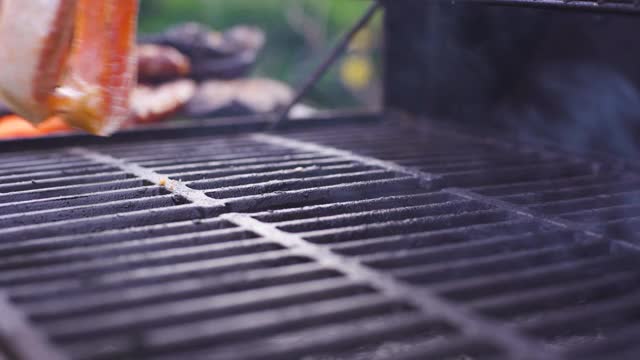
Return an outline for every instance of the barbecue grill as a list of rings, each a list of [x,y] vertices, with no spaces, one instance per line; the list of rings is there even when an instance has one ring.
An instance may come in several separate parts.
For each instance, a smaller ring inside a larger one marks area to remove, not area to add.
[[[557,140],[572,134],[545,139],[495,117],[489,111],[496,98],[476,83],[470,91],[436,90],[443,84],[429,77],[442,62],[425,43],[434,34],[463,34],[467,21],[488,29],[482,43],[491,45],[491,16],[508,14],[536,23],[543,16],[565,16],[575,19],[616,19],[636,23],[637,1],[386,1],[385,105],[382,113],[332,111],[307,119],[291,121],[280,131],[265,131],[269,119],[262,117],[185,122],[123,132],[109,139],[72,135],[0,142],[0,359],[615,359],[636,359],[640,353],[640,273],[638,269],[640,229],[640,179],[636,160],[615,152],[614,140],[596,150]],[[520,41],[492,48],[500,54],[521,51]],[[449,82],[468,81],[476,75],[460,72]],[[428,20],[447,18],[447,27],[435,29]],[[492,72],[503,86],[504,73]],[[511,76],[513,69],[499,62]]]

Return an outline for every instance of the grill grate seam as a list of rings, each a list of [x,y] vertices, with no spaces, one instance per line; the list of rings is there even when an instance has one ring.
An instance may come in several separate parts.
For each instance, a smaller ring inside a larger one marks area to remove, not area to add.
[[[367,267],[357,260],[336,254],[326,247],[308,242],[298,235],[287,233],[278,229],[274,225],[263,223],[246,214],[230,213],[221,215],[221,217],[242,227],[249,229],[259,235],[279,242],[296,253],[309,257],[326,266],[337,269],[356,281],[366,282],[382,293],[392,298],[397,298],[405,300],[422,312],[426,319],[431,319],[435,316],[440,316],[458,326],[467,335],[472,337],[492,334],[493,344],[498,344],[509,353],[511,359],[555,359],[554,354],[541,353],[538,344],[490,320],[477,316],[461,306],[451,304],[441,299],[429,290],[402,283],[389,275]]]
[[[121,160],[111,156],[80,147],[76,147],[69,150],[72,154],[85,157],[96,162],[107,164],[120,168],[123,171],[156,185],[163,186],[173,193],[197,205],[208,208],[216,208],[225,206],[224,202],[210,198],[204,192],[191,189],[183,183],[179,181],[173,180],[154,171],[138,165],[134,163],[130,163],[124,160]]]
[[[401,282],[389,275],[367,267],[356,260],[348,258],[333,252],[327,247],[310,243],[300,236],[281,231],[273,225],[264,223],[245,214],[228,213],[220,215],[220,217],[242,228],[279,243],[296,254],[310,258],[319,263],[343,273],[353,280],[369,284],[385,297],[406,301],[418,309],[427,322],[435,317],[441,317],[457,326],[469,336],[482,337],[491,334],[492,343],[505,350],[511,359],[559,359],[556,354],[541,352],[537,342],[501,325],[497,322],[472,313],[463,307],[449,303],[427,289],[415,287]],[[82,147],[77,147],[67,150],[77,156],[82,156],[96,162],[111,165],[154,184],[163,185],[175,195],[179,196],[199,207],[224,209],[225,202],[206,195],[205,191],[191,189],[179,180],[169,180],[151,169]],[[256,141],[266,142],[277,146],[313,151],[343,158],[416,178],[422,187],[429,188],[435,177],[425,173],[408,169],[393,163],[357,155],[353,153],[310,143],[305,143],[265,134],[256,134],[252,138]]]
[[[513,213],[515,213],[538,220],[556,227],[564,228],[570,230],[576,234],[583,235],[583,241],[590,242],[599,241],[603,241],[609,244],[610,251],[635,256],[640,256],[640,247],[625,240],[613,238],[608,234],[596,230],[591,226],[578,223],[559,217],[545,215],[529,208],[504,201],[459,188],[451,188],[443,190],[443,192],[458,196],[483,203],[492,205],[500,209]]]
[[[592,227],[584,225],[556,216],[550,216],[539,213],[526,207],[503,201],[460,188],[444,188],[444,192],[453,195],[491,205],[514,214],[520,214],[556,227],[568,229],[585,236],[592,241],[607,241],[611,246],[612,251],[623,253],[629,252],[635,255],[640,255],[640,247],[621,239],[613,239],[607,234],[595,231]],[[264,141],[274,145],[288,147],[293,149],[319,152],[343,157],[369,165],[382,167],[390,171],[417,178],[422,186],[428,190],[433,190],[441,187],[437,184],[441,176],[418,170],[414,170],[390,161],[385,161],[360,155],[325,145],[288,139],[280,136],[269,134],[256,134],[251,137],[257,141]],[[451,131],[426,125],[411,125],[411,129],[422,131],[437,132],[450,137],[459,138],[472,143],[479,143],[499,147],[511,151],[517,151],[524,154],[537,154],[545,158],[557,158],[559,153],[552,149],[537,148],[532,145],[515,143],[500,139],[487,139],[474,137],[463,132]],[[589,162],[586,157],[561,151],[561,155],[570,156],[573,163],[578,164],[591,163],[595,173],[598,173],[600,167],[599,163]],[[619,160],[618,167],[626,167],[631,165]]]

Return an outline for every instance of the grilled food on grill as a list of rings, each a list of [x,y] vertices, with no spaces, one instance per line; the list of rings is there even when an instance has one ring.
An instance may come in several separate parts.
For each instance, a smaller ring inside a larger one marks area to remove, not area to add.
[[[137,51],[138,63],[138,81],[146,83],[156,83],[173,80],[177,78],[185,77],[189,75],[191,70],[191,64],[189,59],[184,55],[172,47],[149,44],[139,46]]]
[[[236,26],[222,33],[211,30],[206,26],[195,23],[188,23],[175,26],[160,34],[144,37],[141,42],[152,44],[168,46],[176,49],[189,58],[192,64],[190,77],[199,81],[211,79],[232,79],[246,76],[253,67],[259,54],[265,43],[266,38],[264,32],[257,28],[248,26]]]
[[[185,112],[188,116],[196,118],[201,117],[236,116],[273,112],[285,106],[293,97],[293,92],[289,86],[278,81],[264,78],[251,78],[226,81],[220,80],[212,80],[202,83],[193,98],[185,108]]]
[[[5,0],[0,2],[0,97],[18,114],[36,124],[53,115],[59,115],[69,124],[97,135],[109,135],[119,128],[129,115],[129,95],[135,84],[136,57],[134,53],[138,0]]]
[[[193,80],[183,79],[155,86],[140,85],[133,91],[131,99],[131,109],[133,120],[138,123],[147,123],[160,121],[178,113],[187,103],[193,96],[196,90],[196,86]]]

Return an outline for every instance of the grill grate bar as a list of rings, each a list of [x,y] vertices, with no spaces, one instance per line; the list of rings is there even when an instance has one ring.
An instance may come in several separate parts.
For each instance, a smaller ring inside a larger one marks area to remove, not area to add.
[[[295,150],[310,151],[346,159],[363,164],[380,168],[405,176],[410,176],[418,179],[421,185],[427,189],[432,185],[431,183],[438,177],[434,175],[419,171],[412,170],[388,161],[380,160],[375,158],[358,155],[352,152],[315,144],[286,138],[279,136],[267,134],[257,134],[251,137],[257,141],[271,144],[282,147],[290,148]]]
[[[108,230],[99,233],[77,234],[29,240],[8,244],[0,244],[0,256],[8,256],[27,255],[42,252],[54,252],[79,246],[81,247],[90,245],[101,246],[108,244],[116,244],[141,239],[147,237],[158,237],[183,234],[220,229],[227,229],[233,225],[217,219],[191,219],[187,221],[170,221],[156,225],[140,226],[134,226],[129,228]]]
[[[119,168],[123,171],[156,185],[160,185],[165,184],[165,187],[173,193],[178,195],[193,203],[197,204],[202,207],[213,208],[217,208],[224,207],[224,203],[220,201],[210,198],[200,191],[190,189],[183,183],[178,181],[170,180],[158,173],[133,163],[129,163],[123,160],[120,160],[111,156],[100,153],[84,148],[75,148],[70,150],[74,154],[85,157],[96,162],[110,165]]]
[[[432,286],[435,291],[451,299],[459,301],[467,301],[512,291],[523,291],[532,287],[565,282],[582,279],[589,276],[595,271],[606,269],[611,273],[627,271],[633,267],[633,262],[629,261],[624,262],[619,258],[613,257],[608,256],[599,256],[547,265],[542,265],[521,270],[513,270],[504,274],[497,274],[490,277],[472,278],[466,278]]]
[[[15,166],[11,168],[1,169],[0,167],[0,175],[4,176],[7,175],[11,175],[28,174],[34,172],[60,171],[71,170],[88,166],[95,166],[95,163],[83,158],[74,159],[73,157],[69,159],[64,159],[64,163],[57,162],[55,163],[46,163],[39,165],[35,165],[31,166],[27,165]]]
[[[330,348],[332,355],[343,350],[345,351],[377,343],[387,343],[395,340],[404,345],[404,341],[421,333],[426,335],[414,340],[416,343],[434,341],[435,336],[450,335],[454,331],[447,328],[447,324],[436,320],[428,321],[418,318],[413,314],[388,315],[383,317],[350,322],[346,324],[324,326],[316,329],[296,332],[296,341],[291,343],[290,334],[286,334],[279,336],[270,336],[263,339],[243,344],[242,349],[235,347],[219,347],[196,353],[188,353],[182,356],[191,360],[202,359],[209,359],[214,352],[217,360],[275,360],[305,358],[310,354],[323,355]],[[335,357],[341,359],[356,358],[353,353]],[[415,346],[412,342],[409,347]]]
[[[569,248],[565,245],[541,247],[540,249],[515,251],[510,253],[485,256],[466,260],[459,260],[443,264],[429,264],[398,269],[393,271],[396,276],[418,284],[426,284],[441,283],[462,278],[470,278],[474,277],[483,278],[497,274],[529,267],[535,264],[551,264],[574,259],[577,252],[602,251],[601,247],[585,246],[576,246]]]
[[[318,301],[348,297],[361,294],[371,294],[372,290],[364,285],[354,283],[343,278],[312,281],[305,283],[272,287],[264,289],[252,290],[213,297],[202,297],[183,300],[177,304],[145,304],[136,308],[128,308],[124,311],[115,311],[105,312],[97,316],[84,317],[80,316],[68,317],[63,320],[51,321],[45,321],[44,328],[58,341],[75,341],[75,339],[83,340],[106,335],[114,335],[129,330],[152,330],[156,327],[178,324],[190,319],[207,319],[207,321],[248,312],[269,311],[290,306]]]
[[[158,301],[180,298],[180,291],[185,290],[184,296],[203,294],[214,295],[254,288],[258,288],[301,281],[340,276],[335,270],[329,270],[311,262],[289,257],[297,261],[279,264],[275,267],[246,266],[238,271],[230,271],[222,274],[214,273],[218,268],[210,262],[200,263],[205,268],[197,269],[193,266],[185,266],[172,273],[161,270],[141,274],[125,282],[118,276],[106,279],[100,284],[89,291],[75,283],[67,281],[51,284],[32,286],[22,286],[13,290],[12,295],[15,301],[34,310],[35,314],[54,313],[59,310],[63,312],[76,312],[90,311],[94,308],[111,308],[130,303],[136,304],[154,299]],[[71,294],[78,299],[78,303],[71,303],[63,297]],[[271,265],[273,257],[268,256],[262,264]],[[192,276],[197,276],[200,281],[193,281]]]
[[[303,153],[293,153],[290,151],[286,153],[274,155],[273,154],[253,156],[249,158],[217,161],[207,161],[188,164],[183,164],[167,166],[153,167],[153,170],[162,174],[178,174],[212,170],[229,166],[235,167],[287,162],[314,160],[322,160],[330,157],[309,152]]]
[[[23,190],[6,194],[0,194],[0,200],[3,204],[6,203],[27,201],[48,199],[57,197],[85,195],[84,194],[135,188],[146,186],[144,180],[132,178],[132,179],[119,180],[77,185],[61,186],[44,189]]]
[[[71,176],[69,177],[47,178],[42,180],[24,181],[0,184],[0,193],[13,192],[31,190],[45,190],[50,188],[84,184],[91,184],[111,181],[126,180],[130,175],[121,171],[112,171],[96,174]]]
[[[501,199],[507,202],[513,202],[524,205],[533,205],[550,201],[557,201],[586,198],[600,196],[604,193],[611,194],[629,193],[640,187],[640,181],[633,179],[634,180],[613,181],[602,184],[592,184],[579,186],[565,187],[556,187],[552,190],[539,191],[534,193],[528,193],[501,197]]]
[[[558,179],[548,179],[522,182],[511,184],[493,185],[474,187],[469,188],[470,191],[488,196],[508,196],[545,191],[551,188],[555,189],[564,188],[568,188],[599,185],[605,185],[612,182],[621,180],[609,174],[605,175],[592,175],[569,177]]]
[[[5,229],[0,229],[0,236],[2,236],[5,244],[14,243],[18,244],[23,241],[76,234],[81,234],[93,232],[107,231],[115,229],[122,229],[139,226],[154,225],[175,221],[194,219],[199,219],[207,215],[207,212],[197,206],[189,205],[180,205],[172,207],[130,212],[123,214],[118,214],[115,216],[120,216],[121,221],[117,223],[113,223],[114,215],[106,215],[72,220],[56,223],[38,224],[20,227],[13,227]]]
[[[231,135],[230,137],[222,139],[218,138],[214,139],[208,138],[189,137],[178,140],[165,140],[155,141],[151,148],[148,142],[139,142],[119,144],[97,146],[98,152],[114,154],[119,157],[129,158],[128,154],[134,154],[135,158],[131,159],[139,160],[148,154],[155,156],[162,153],[169,153],[175,156],[185,155],[184,150],[189,151],[200,150],[207,148],[214,151],[231,148],[244,150],[249,149],[258,149],[264,146],[247,142],[247,137],[242,135],[238,136]]]
[[[137,198],[149,197],[162,195],[164,190],[160,187],[156,186],[145,186],[130,188],[103,191],[101,192],[92,192],[84,194],[69,195],[43,199],[26,200],[13,202],[3,202],[0,206],[0,216],[8,215],[16,213],[25,213],[44,210],[70,207],[94,204],[102,204],[108,201],[116,201]]]
[[[475,241],[468,241],[458,244],[449,244],[421,249],[415,246],[410,253],[405,250],[398,250],[378,253],[374,255],[365,256],[360,258],[363,263],[378,268],[395,268],[416,265],[433,264],[441,262],[449,262],[458,260],[503,253],[511,253],[519,250],[541,248],[554,244],[558,244],[560,236],[571,236],[569,232],[556,231],[545,233],[526,233],[515,236],[503,236]]]
[[[461,226],[451,229],[421,232],[390,236],[376,237],[369,239],[351,241],[344,243],[338,243],[330,246],[333,250],[345,255],[355,256],[359,255],[364,256],[386,251],[393,251],[399,248],[427,248],[433,246],[442,246],[459,244],[467,242],[471,243],[477,241],[498,236],[511,236],[522,235],[532,231],[540,231],[540,226],[537,222],[522,220],[509,220],[486,224],[478,224],[466,226]]]
[[[284,149],[280,151],[276,151],[269,148],[257,149],[256,151],[238,152],[231,151],[227,154],[212,155],[208,149],[200,154],[196,153],[187,155],[183,155],[183,157],[157,155],[154,159],[146,160],[136,160],[135,157],[130,158],[126,158],[126,160],[154,170],[166,167],[175,167],[181,165],[188,166],[206,163],[225,163],[228,161],[246,161],[246,160],[277,156],[299,156],[308,155],[308,152],[295,152],[288,149]]]
[[[72,206],[62,209],[54,209],[40,210],[18,214],[4,215],[0,216],[0,227],[4,228],[15,227],[37,224],[48,224],[72,220],[97,216],[108,215],[158,208],[169,207],[180,204],[179,199],[176,199],[174,195],[159,195],[145,197],[104,202],[97,205],[93,204],[88,205]]]
[[[586,235],[587,239],[592,239],[593,241],[600,240],[604,241],[602,235],[593,231],[587,226],[557,217],[551,217],[537,212],[526,207],[505,202],[501,200],[489,197],[463,189],[457,188],[451,188],[444,191],[468,199],[490,204],[506,211],[522,215],[539,220],[554,227],[559,227],[567,229]]]
[[[448,215],[440,217],[427,216],[414,218],[406,220],[385,221],[373,224],[365,224],[320,230],[301,233],[300,236],[311,242],[328,244],[333,243],[348,242],[362,240],[367,238],[406,234],[408,231],[415,232],[422,232],[464,227],[473,225],[495,223],[502,222],[510,219],[515,220],[513,215],[501,210],[489,210],[472,213],[464,213],[460,215]]]
[[[422,193],[385,197],[378,197],[374,199],[340,202],[322,205],[311,206],[307,206],[301,209],[290,209],[252,213],[251,216],[259,221],[268,222],[277,222],[299,220],[315,217],[348,214],[354,211],[372,211],[386,209],[390,207],[401,206],[401,207],[418,206],[427,203],[435,203],[440,204],[452,201],[454,199],[448,194],[438,192],[434,193]]]
[[[261,174],[275,171],[302,168],[310,166],[333,166],[350,164],[347,160],[331,157],[326,157],[322,159],[308,160],[299,160],[252,165],[215,169],[200,171],[180,173],[166,174],[166,176],[173,178],[178,178],[182,181],[197,181],[211,177],[225,177],[251,173]]]
[[[306,177],[324,175],[331,175],[345,173],[351,173],[369,170],[372,168],[353,163],[346,163],[337,165],[319,166],[318,164],[290,169],[279,170],[264,172],[253,174],[243,174],[224,176],[206,180],[198,180],[187,183],[190,188],[204,190],[226,188],[224,187],[235,188],[247,185],[251,185],[264,182],[294,179],[302,177]]]
[[[87,164],[87,160],[70,154],[66,156],[56,156],[49,159],[45,156],[39,156],[34,159],[36,160],[24,160],[24,161],[8,159],[2,159],[7,160],[0,164],[0,173],[10,173],[14,171],[23,172],[31,172],[27,169],[41,170],[48,169],[59,169],[67,167],[73,167],[82,166]],[[64,161],[64,165],[60,163]]]
[[[511,319],[550,310],[563,309],[612,297],[623,295],[628,289],[638,285],[638,273],[618,273],[596,278],[576,281],[570,284],[523,291],[516,294],[511,294],[483,300],[475,301],[469,304],[475,311],[499,318]]]
[[[130,258],[143,251],[150,258],[154,257],[154,252],[159,251],[174,249],[174,255],[192,247],[204,252],[216,249],[220,251],[233,251],[236,245],[240,248],[246,246],[245,250],[267,244],[265,240],[255,239],[257,237],[244,229],[232,228],[228,229],[202,230],[195,233],[190,233],[122,242],[114,244],[95,245],[91,247],[57,250],[47,250],[46,252],[34,255],[22,255],[5,257],[0,264],[0,270],[17,269],[24,267],[31,267],[64,264],[68,265],[77,261],[87,261],[100,262],[96,259],[117,256],[126,256]],[[231,246],[226,243],[234,242]],[[247,239],[254,239],[252,242]]]
[[[212,274],[226,275],[255,270],[289,266],[292,265],[310,263],[310,259],[295,254],[288,250],[278,250],[249,255],[243,255],[211,260],[202,260],[166,265],[143,269],[133,269],[99,275],[95,274],[92,278],[92,288],[86,289],[86,282],[81,279],[71,279],[65,278],[32,284],[23,284],[7,287],[11,292],[12,298],[19,302],[26,301],[42,300],[51,295],[73,295],[105,290],[120,290],[157,283],[159,281],[170,281],[187,279],[191,277],[208,276]]]
[[[432,216],[445,216],[455,212],[459,215],[466,213],[475,213],[483,211],[490,210],[490,206],[479,203],[464,200],[433,204],[397,207],[360,211],[352,211],[346,214],[338,214],[321,216],[317,215],[310,218],[287,220],[276,223],[279,228],[289,232],[303,232],[321,230],[326,228],[359,225],[365,223],[369,223]]]
[[[405,177],[354,183],[350,184],[342,184],[319,187],[314,189],[308,189],[289,191],[284,191],[277,193],[258,195],[233,199],[228,199],[228,209],[235,212],[254,211],[261,211],[267,209],[294,206],[303,206],[310,203],[321,202],[327,198],[339,198],[345,200],[355,200],[370,197],[376,197],[388,195],[394,195],[410,193],[415,191],[417,183],[415,178],[411,177]]]
[[[393,174],[382,170],[368,170],[349,173],[325,174],[318,176],[313,176],[300,179],[294,179],[278,181],[275,180],[230,188],[221,188],[214,190],[207,191],[206,195],[216,198],[231,198],[240,199],[257,195],[271,193],[276,193],[284,189],[291,191],[320,188],[320,187],[360,182],[393,178]]]
[[[95,174],[108,173],[114,170],[111,166],[104,165],[87,164],[81,167],[61,170],[35,171],[23,174],[18,174],[0,175],[0,182],[5,184],[8,183],[12,183],[36,180],[43,180],[53,178],[58,178],[77,175]]]
[[[267,333],[274,334],[305,329],[305,328],[381,315],[388,313],[408,311],[402,308],[402,303],[393,299],[368,294],[320,301],[288,307],[280,311],[263,311],[230,316],[212,320],[203,320],[186,324],[179,324],[149,331],[140,341],[133,341],[117,333],[109,338],[102,338],[98,341],[80,341],[68,344],[81,359],[83,352],[90,354],[92,359],[107,359],[120,358],[122,353],[130,353],[142,344],[148,354],[167,354],[199,347],[215,347],[224,344],[250,341]]]
[[[108,274],[114,272],[133,270],[140,268],[159,266],[172,263],[178,264],[192,262],[205,259],[212,262],[219,261],[221,266],[232,265],[233,257],[241,257],[254,260],[260,260],[260,256],[272,252],[280,252],[282,248],[273,242],[257,239],[241,240],[228,243],[199,245],[177,249],[160,249],[146,253],[135,253],[118,256],[112,259],[101,259],[84,262],[56,264],[50,264],[45,268],[10,270],[3,271],[0,275],[0,285],[12,285],[17,283],[40,282],[65,278],[81,272],[85,277],[94,274]],[[15,267],[21,264],[8,264]],[[207,239],[206,234],[201,237]]]

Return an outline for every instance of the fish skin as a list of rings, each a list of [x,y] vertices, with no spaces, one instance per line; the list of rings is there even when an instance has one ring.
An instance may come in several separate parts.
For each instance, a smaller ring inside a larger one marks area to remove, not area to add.
[[[136,83],[136,62],[135,49],[139,0],[5,0],[0,3],[0,96],[15,112],[36,124],[53,115],[59,115],[71,125],[96,135],[107,136],[116,131],[129,117],[129,99]]]
[[[0,4],[0,96],[14,111],[36,124],[50,116],[52,111],[47,104],[48,97],[60,83],[64,75],[66,61],[71,45],[71,38],[75,16],[76,0],[3,0]]]

